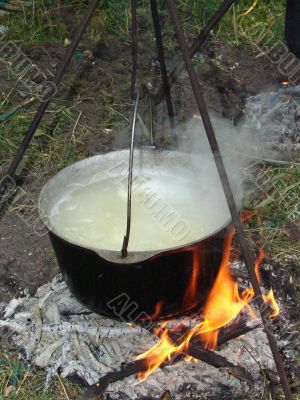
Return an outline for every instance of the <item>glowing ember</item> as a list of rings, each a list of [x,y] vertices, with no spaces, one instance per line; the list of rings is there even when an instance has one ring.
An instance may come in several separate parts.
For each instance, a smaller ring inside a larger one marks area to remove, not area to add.
[[[157,303],[155,309],[154,313],[151,315],[151,319],[154,320],[156,320],[160,315],[162,310],[163,304],[163,302],[161,301]]]
[[[255,263],[255,272],[258,282],[261,283],[261,279],[260,275],[259,268],[265,256],[265,252],[260,247],[259,252],[259,254]]]
[[[144,359],[148,368],[147,371],[139,374],[139,379],[144,379],[162,364],[163,362],[171,360],[172,355],[176,355],[184,351],[188,348],[190,340],[194,337],[198,337],[206,348],[212,349],[217,347],[219,333],[221,328],[235,320],[242,310],[248,313],[249,317],[257,318],[254,309],[249,305],[254,297],[254,292],[252,287],[242,291],[241,294],[237,283],[232,275],[230,268],[230,251],[235,231],[232,227],[229,231],[225,239],[223,256],[218,275],[204,307],[201,313],[202,321],[182,336],[181,345],[175,345],[169,337],[169,331],[165,323],[157,333],[161,340],[152,348],[146,352],[138,356],[137,360]],[[195,257],[190,283],[188,287],[185,301],[185,305],[190,304],[195,297],[197,288],[197,282],[199,278],[199,257]],[[279,308],[275,300],[272,288],[269,293],[263,296],[265,303],[272,307],[271,317],[276,317],[279,313]],[[265,255],[264,251],[260,249],[255,265],[255,270],[258,281],[261,281],[259,267]],[[242,217],[242,221],[249,219],[255,214],[249,213]],[[174,327],[171,332],[176,332],[179,327]]]

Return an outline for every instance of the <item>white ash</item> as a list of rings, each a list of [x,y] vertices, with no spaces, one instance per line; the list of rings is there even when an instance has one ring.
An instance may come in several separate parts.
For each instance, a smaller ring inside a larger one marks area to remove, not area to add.
[[[11,341],[15,349],[33,366],[45,369],[47,376],[47,385],[58,370],[63,378],[78,376],[90,385],[108,372],[119,368],[121,364],[133,361],[136,356],[152,347],[159,339],[139,326],[90,313],[71,295],[59,274],[52,282],[39,288],[34,298],[29,296],[19,299],[13,299],[6,307],[0,323],[0,330],[13,333]],[[159,397],[164,390],[170,390],[174,398],[179,399],[190,390],[196,393],[216,394],[222,385],[231,388],[237,399],[248,393],[253,397],[263,391],[264,381],[260,373],[260,368],[275,369],[271,352],[265,335],[261,327],[237,339],[233,340],[223,346],[219,353],[235,364],[245,367],[254,378],[255,384],[242,381],[229,374],[226,369],[217,369],[203,362],[182,360],[176,363],[157,370],[144,381],[140,383],[134,375],[111,385],[108,390],[111,398],[118,398],[122,394],[123,398],[135,399],[144,396]],[[170,326],[177,322],[172,320]],[[187,321],[186,317],[179,322]],[[2,331],[1,338],[5,336]],[[197,321],[196,316],[193,321]]]
[[[248,97],[245,106],[245,112],[249,124],[253,129],[258,137],[264,139],[264,146],[274,150],[287,151],[300,151],[300,86],[283,86],[283,87],[259,94],[255,96]]]

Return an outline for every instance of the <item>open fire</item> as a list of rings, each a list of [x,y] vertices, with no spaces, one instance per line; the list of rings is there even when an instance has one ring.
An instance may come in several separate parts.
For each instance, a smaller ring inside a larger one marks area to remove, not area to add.
[[[254,297],[254,292],[252,287],[242,290],[239,287],[230,269],[230,260],[232,243],[236,229],[231,228],[228,232],[224,242],[224,249],[222,261],[218,275],[204,307],[201,311],[201,321],[192,328],[186,331],[179,339],[179,344],[175,344],[169,336],[182,330],[182,325],[173,327],[168,330],[167,323],[165,323],[154,331],[160,337],[160,341],[150,349],[137,357],[136,360],[144,360],[147,367],[146,372],[140,372],[138,376],[140,380],[145,379],[162,364],[178,354],[185,352],[189,345],[191,339],[195,338],[199,339],[206,349],[217,349],[218,337],[220,329],[236,320],[242,311],[251,319],[258,318],[256,311],[250,304]],[[185,300],[190,303],[196,294],[196,285],[200,272],[200,267],[197,256],[195,258],[191,280],[187,292]],[[263,295],[264,302],[270,306],[270,316],[273,318],[279,314],[279,308],[276,302],[272,287],[267,294]],[[260,249],[255,264],[255,270],[259,283],[261,279],[259,268],[265,256],[264,250]],[[255,213],[245,213],[242,218],[243,222],[251,218]],[[157,306],[156,315],[159,310],[160,306]]]
[[[54,281],[39,290],[35,298],[14,299],[5,311],[5,317],[0,323],[0,327],[9,329],[14,335],[12,340],[13,346],[21,346],[26,357],[38,368],[47,368],[47,380],[51,379],[57,365],[61,366],[62,377],[79,376],[90,385],[83,399],[100,399],[108,384],[114,392],[125,392],[132,399],[148,395],[160,396],[167,387],[174,394],[179,390],[189,391],[188,385],[196,385],[197,390],[215,394],[226,384],[236,394],[244,393],[245,388],[258,394],[265,383],[260,374],[261,370],[255,367],[258,360],[264,371],[271,371],[275,368],[257,310],[254,304],[252,287],[248,288],[244,280],[239,286],[233,276],[230,265],[235,269],[243,266],[231,248],[235,230],[230,230],[224,243],[224,252],[218,275],[214,285],[201,312],[158,324],[150,332],[147,320],[145,327],[134,324],[128,327],[128,322],[115,320],[94,314],[86,315],[86,309],[71,295],[60,275]],[[189,308],[195,303],[194,294],[195,282],[201,278],[201,265],[195,261],[194,269],[190,274],[190,280],[182,305]],[[279,311],[271,289],[265,296],[266,312],[275,316]],[[164,303],[158,303],[151,318],[156,319],[163,314]],[[259,266],[264,257],[264,252],[259,250],[255,268],[259,279]],[[49,349],[57,349],[49,360]],[[215,352],[210,349],[222,346],[221,352]],[[204,380],[198,379],[199,369]],[[137,373],[141,382],[137,385],[136,378]],[[167,365],[168,360],[172,360],[172,367]],[[42,304],[38,313],[36,304]],[[195,360],[203,362],[196,367]],[[248,350],[255,358],[249,357]],[[146,379],[156,369],[156,373]],[[242,337],[239,341],[231,339]],[[241,336],[248,332],[246,337]]]

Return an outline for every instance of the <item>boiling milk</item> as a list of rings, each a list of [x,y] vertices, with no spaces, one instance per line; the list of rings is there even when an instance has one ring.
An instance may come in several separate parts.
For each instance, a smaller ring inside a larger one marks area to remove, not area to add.
[[[229,221],[230,217],[228,207],[222,189],[220,185],[201,185],[201,180],[197,186],[194,180],[174,175],[143,175],[134,178],[132,198],[132,218],[129,251],[141,251],[165,249],[182,245],[204,238],[217,231]],[[65,193],[57,200],[50,213],[50,220],[54,229],[59,235],[76,244],[99,249],[121,251],[126,228],[127,216],[127,179],[111,177],[104,180],[92,182],[84,186],[75,184],[67,187]]]

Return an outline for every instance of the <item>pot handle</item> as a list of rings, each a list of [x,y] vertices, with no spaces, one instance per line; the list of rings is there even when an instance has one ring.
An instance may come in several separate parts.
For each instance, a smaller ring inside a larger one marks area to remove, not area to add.
[[[149,146],[151,147],[155,147],[155,137],[154,130],[153,105],[153,101],[148,86],[144,82],[141,86],[142,91],[143,91],[148,98],[149,102],[150,123],[150,131],[147,127],[144,122],[139,113],[137,113],[137,117],[145,134],[149,139]]]
[[[135,102],[133,118],[132,126],[131,141],[130,151],[129,158],[128,184],[127,207],[127,221],[126,232],[124,237],[123,244],[121,251],[121,254],[123,258],[127,257],[128,253],[128,246],[130,234],[131,226],[131,222],[132,200],[132,185],[133,167],[134,145],[137,116],[138,107],[140,96],[140,91],[138,91]]]
[[[132,187],[133,165],[134,148],[135,140],[135,135],[137,119],[138,119],[144,131],[149,137],[150,147],[155,147],[155,142],[153,124],[153,106],[150,92],[146,84],[141,84],[141,90],[138,91],[135,101],[133,119],[132,126],[131,141],[129,159],[128,182],[127,208],[127,221],[126,232],[124,237],[121,252],[122,259],[128,256],[128,248],[131,226],[132,195]],[[141,91],[144,91],[149,100],[150,118],[150,132],[147,128],[143,121],[138,112],[138,108],[140,99]]]

